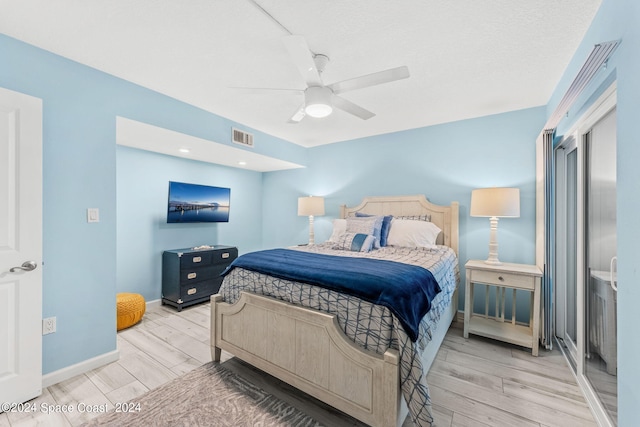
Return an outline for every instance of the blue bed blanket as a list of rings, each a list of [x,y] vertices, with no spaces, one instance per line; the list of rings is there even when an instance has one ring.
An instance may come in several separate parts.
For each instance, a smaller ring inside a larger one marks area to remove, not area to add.
[[[306,283],[353,295],[369,302],[387,307],[398,319],[412,341],[416,341],[418,337],[420,321],[430,309],[434,298],[441,290],[430,271],[422,267],[386,260],[337,256],[282,249],[272,249],[244,254],[236,259],[232,263],[222,274],[224,276],[237,267],[265,274],[283,279]]]

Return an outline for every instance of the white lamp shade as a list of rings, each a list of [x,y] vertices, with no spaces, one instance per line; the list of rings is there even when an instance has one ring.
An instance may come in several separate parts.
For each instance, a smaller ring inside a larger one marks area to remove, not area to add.
[[[485,188],[472,190],[471,199],[470,215],[474,217],[520,217],[520,194],[518,188],[497,188]]]
[[[298,197],[298,216],[312,216],[323,215],[325,214],[324,199],[323,197],[316,197],[311,196],[307,197]]]

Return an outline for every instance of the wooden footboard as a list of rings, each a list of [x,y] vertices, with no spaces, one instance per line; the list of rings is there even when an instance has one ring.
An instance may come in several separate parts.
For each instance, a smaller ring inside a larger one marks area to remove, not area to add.
[[[239,300],[233,305],[222,302],[222,295],[211,296],[211,348],[213,360],[219,362],[222,349],[324,402],[372,426],[386,426],[401,425],[403,420],[398,420],[400,403],[399,370],[399,355],[397,350],[388,350],[383,356],[360,348],[348,339],[339,328],[336,316],[261,296],[243,292]]]

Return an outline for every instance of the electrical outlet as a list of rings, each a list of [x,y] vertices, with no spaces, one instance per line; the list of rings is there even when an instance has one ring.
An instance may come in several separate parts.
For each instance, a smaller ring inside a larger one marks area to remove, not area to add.
[[[56,331],[56,317],[51,317],[43,319],[42,324],[42,334],[45,335],[53,333],[57,332]]]

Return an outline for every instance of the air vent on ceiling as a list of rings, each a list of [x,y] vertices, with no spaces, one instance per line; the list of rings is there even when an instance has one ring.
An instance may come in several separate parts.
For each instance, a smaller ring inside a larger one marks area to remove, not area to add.
[[[253,134],[248,133],[237,129],[232,127],[232,142],[243,145],[249,147],[254,148],[254,139]]]

